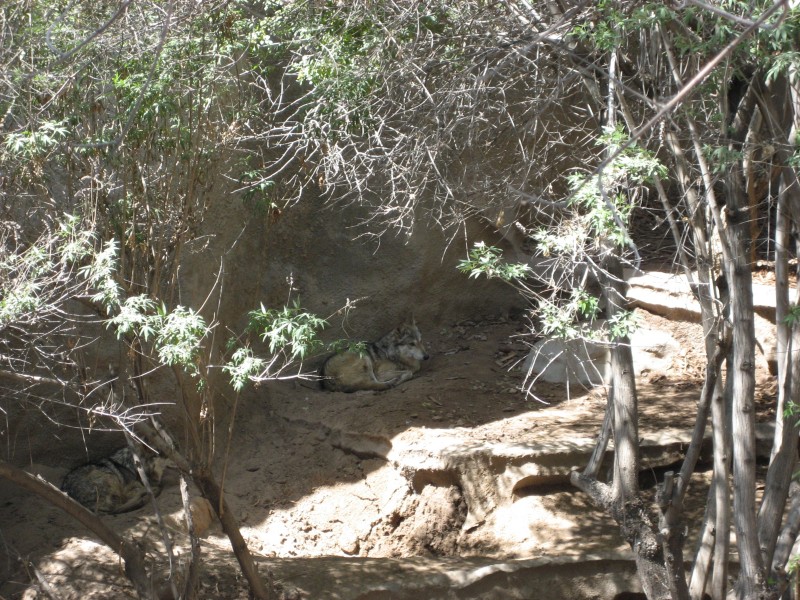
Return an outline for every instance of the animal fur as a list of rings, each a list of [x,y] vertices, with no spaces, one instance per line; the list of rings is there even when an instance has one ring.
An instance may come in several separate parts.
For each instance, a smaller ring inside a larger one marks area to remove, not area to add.
[[[412,378],[414,374],[420,370],[420,362],[429,358],[416,325],[413,321],[397,328],[374,343],[366,343],[363,352],[347,351],[332,355],[325,362],[322,367],[323,386],[330,391],[353,392],[363,390],[385,390],[396,386]]]
[[[77,467],[68,473],[64,478],[61,489],[74,499],[95,513],[116,514],[134,510],[144,505],[147,499],[147,490],[138,475],[132,451],[129,447],[122,447],[106,458]],[[157,494],[160,490],[160,484],[167,461],[163,457],[151,456],[143,460],[146,473],[152,489]]]

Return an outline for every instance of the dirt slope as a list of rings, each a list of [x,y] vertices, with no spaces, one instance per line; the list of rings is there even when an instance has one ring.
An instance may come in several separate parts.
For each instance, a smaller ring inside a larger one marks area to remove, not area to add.
[[[388,392],[330,393],[300,382],[269,385],[240,407],[225,478],[225,490],[240,519],[249,546],[283,583],[289,597],[317,597],[305,580],[330,581],[329,559],[304,562],[301,576],[289,561],[304,557],[418,557],[431,561],[470,557],[506,560],[597,556],[614,561],[627,552],[607,518],[588,505],[585,497],[564,485],[564,474],[591,449],[606,402],[604,393],[539,383],[534,390],[538,400],[519,394],[523,374],[515,367],[526,354],[522,322],[499,316],[487,321],[443,324],[421,323],[431,357],[416,378]],[[43,598],[32,565],[62,598],[134,597],[112,552],[96,543],[58,511],[13,489],[0,486],[0,551],[9,554],[0,561],[0,597]],[[670,330],[683,347],[668,373],[645,372],[640,382],[641,427],[643,436],[691,428],[700,384],[699,325],[669,322],[639,310],[648,327]],[[218,527],[212,526],[202,543],[206,562],[201,598],[246,598],[246,590]],[[144,509],[123,515],[105,517],[117,531],[125,531],[147,547],[161,548],[153,517]],[[172,528],[179,563],[187,548],[181,526],[179,493],[173,477],[157,501]],[[31,465],[32,470],[57,483],[65,471],[56,455],[50,465]],[[328,592],[318,597],[362,597]]]

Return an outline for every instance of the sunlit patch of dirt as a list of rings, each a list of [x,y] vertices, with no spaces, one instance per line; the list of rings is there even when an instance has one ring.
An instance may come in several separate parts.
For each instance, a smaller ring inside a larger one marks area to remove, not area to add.
[[[413,380],[387,392],[330,393],[308,383],[286,382],[271,385],[241,400],[224,489],[241,523],[246,542],[260,560],[312,556],[368,557],[453,556],[537,557],[594,551],[624,551],[625,547],[607,516],[590,506],[585,497],[566,484],[553,488],[493,491],[496,497],[479,511],[467,505],[467,498],[480,497],[480,491],[464,487],[486,478],[464,479],[468,466],[454,476],[447,464],[417,476],[409,470],[408,448],[418,447],[421,459],[432,460],[445,448],[528,448],[595,440],[607,401],[603,388],[587,389],[537,382],[533,389],[536,399],[519,392],[525,380],[519,366],[528,352],[523,322],[500,316],[490,321],[442,324],[420,323],[431,357]],[[7,487],[0,487],[0,528],[3,538],[33,563],[64,598],[133,597],[115,555],[51,507]],[[681,347],[668,372],[647,372],[638,382],[641,435],[669,428],[690,429],[694,424],[705,364],[699,324],[673,322],[637,309],[642,326],[671,332]],[[202,598],[246,598],[246,589],[220,526],[212,526],[203,542]],[[0,568],[0,595],[9,598],[44,598],[23,562],[11,557]],[[160,544],[153,518],[144,510],[105,518],[115,530],[156,547]],[[189,551],[180,522],[180,496],[175,483],[163,491],[158,501],[168,520],[179,563]],[[760,421],[769,418],[774,408],[774,384],[762,372],[757,401]],[[40,469],[48,479],[58,482],[66,469],[60,456],[54,455],[50,464]],[[703,513],[705,476],[701,472],[691,514]],[[489,457],[474,469],[501,468]]]

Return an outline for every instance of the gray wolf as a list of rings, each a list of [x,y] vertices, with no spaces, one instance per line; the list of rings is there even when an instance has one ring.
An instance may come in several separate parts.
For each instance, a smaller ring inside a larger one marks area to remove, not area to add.
[[[147,499],[147,490],[138,475],[134,460],[133,453],[129,447],[122,447],[106,458],[80,466],[67,473],[62,482],[61,489],[78,502],[95,513],[116,514],[134,510],[144,505]],[[168,460],[157,456],[148,456],[142,460],[144,468],[154,493],[159,493],[162,476]]]
[[[328,358],[322,366],[323,387],[331,391],[352,392],[363,390],[385,390],[411,379],[414,374],[420,370],[420,362],[429,358],[422,341],[420,332],[413,320],[395,329],[376,342],[360,344],[358,350],[350,350],[335,354]]]

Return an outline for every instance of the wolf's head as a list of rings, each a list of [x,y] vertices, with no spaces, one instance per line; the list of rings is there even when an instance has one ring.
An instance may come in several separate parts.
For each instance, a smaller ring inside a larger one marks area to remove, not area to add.
[[[394,330],[382,339],[379,344],[384,350],[389,358],[400,362],[409,366],[415,370],[419,370],[419,362],[423,360],[427,360],[429,356],[422,341],[422,337],[416,324],[412,321],[404,324]]]
[[[159,484],[163,476],[165,469],[174,467],[172,461],[159,455],[152,454],[149,450],[140,447],[136,450],[143,462],[143,466],[152,484]],[[131,448],[129,446],[125,446],[114,452],[110,457],[113,462],[119,466],[123,467],[133,475],[138,477],[138,473]]]
[[[160,484],[164,474],[164,471],[168,468],[174,468],[174,463],[170,460],[161,456],[150,456],[146,461],[146,466],[148,477],[156,484]]]

